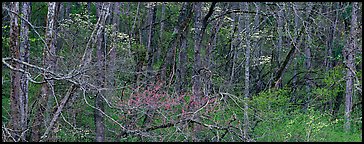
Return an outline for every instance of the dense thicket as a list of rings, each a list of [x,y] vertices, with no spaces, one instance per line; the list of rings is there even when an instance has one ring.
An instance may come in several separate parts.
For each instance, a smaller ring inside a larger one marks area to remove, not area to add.
[[[116,2],[3,2],[2,10],[2,141],[9,141],[207,141],[362,141],[362,2],[323,2],[319,3],[279,2]]]

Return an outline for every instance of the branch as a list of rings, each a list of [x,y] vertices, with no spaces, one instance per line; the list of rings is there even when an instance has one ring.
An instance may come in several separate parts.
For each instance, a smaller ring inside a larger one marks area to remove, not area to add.
[[[47,138],[50,131],[53,127],[53,126],[61,113],[61,112],[63,108],[66,104],[69,99],[72,95],[73,93],[77,88],[77,86],[73,84],[74,85],[71,85],[67,92],[65,96],[62,100],[60,104],[55,113],[54,115],[53,113],[53,118],[50,123],[43,135],[42,134],[40,142],[44,141],[45,139],[46,138]]]
[[[80,85],[79,83],[71,79],[74,77],[80,74],[81,74],[81,72],[77,72],[74,74],[68,74],[64,76],[62,75],[64,74],[57,74],[54,72],[48,70],[41,67],[36,66],[20,60],[13,58],[6,57],[8,58],[3,58],[2,61],[4,64],[12,70],[20,72],[25,73],[27,77],[31,82],[39,84],[44,83],[45,83],[45,81],[39,82],[37,82],[30,77],[31,75],[30,73],[22,69],[18,69],[13,67],[8,63],[5,61],[10,60],[12,60],[24,65],[26,65],[33,68],[40,70],[43,72],[48,73],[53,76],[49,77],[51,78],[45,78],[45,80],[66,80],[78,86]]]

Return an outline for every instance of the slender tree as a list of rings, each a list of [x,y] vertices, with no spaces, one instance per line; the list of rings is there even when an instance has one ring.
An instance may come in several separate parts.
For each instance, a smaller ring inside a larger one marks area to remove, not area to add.
[[[245,85],[244,92],[244,99],[247,101],[249,99],[250,95],[249,89],[250,81],[249,77],[250,75],[250,48],[251,50],[250,44],[251,46],[250,37],[250,16],[251,15],[247,14],[245,16],[244,22],[245,20],[245,46],[246,44],[245,51],[245,82],[244,87]],[[248,140],[249,141],[248,135],[249,133],[249,128],[250,126],[249,121],[248,110],[249,106],[247,102],[245,102],[244,111],[244,126],[243,124],[244,129],[243,130],[244,138]],[[244,11],[248,11],[249,9],[249,5],[246,1],[245,3],[241,3],[241,9],[242,7]],[[240,46],[241,48],[243,44],[241,42]]]
[[[12,71],[11,74],[11,93],[10,97],[11,119],[11,127],[14,131],[11,133],[13,138],[17,141],[19,141],[18,139],[20,138],[21,134],[21,127],[22,125],[21,120],[22,122],[21,112],[25,109],[21,110],[19,106],[23,104],[19,103],[23,100],[21,100],[20,91],[21,86],[20,83],[20,78],[21,74],[20,73],[16,71]],[[19,45],[19,27],[18,22],[19,6],[19,2],[11,2],[10,5],[10,13],[9,11],[10,19],[10,44],[9,44],[11,51],[11,57],[15,59],[19,59],[20,58]],[[19,69],[21,67],[20,66],[17,62],[13,61],[11,65],[15,68]]]
[[[351,117],[350,119],[353,103],[352,105],[353,91],[353,82],[355,70],[354,60],[355,56],[355,50],[357,46],[356,41],[357,37],[357,17],[358,3],[356,2],[352,2],[351,21],[350,35],[347,44],[346,50],[344,50],[344,54],[345,60],[346,61],[345,65],[347,69],[346,76],[346,81],[345,102],[345,131],[350,131],[350,125]]]
[[[29,25],[26,21],[30,21],[30,13],[31,11],[30,2],[23,2],[22,12],[24,19],[21,20],[21,27],[20,36],[21,40],[20,47],[20,56],[21,60],[28,63],[29,61],[30,50],[29,39]],[[28,92],[28,82],[27,75],[23,73],[21,77],[21,82],[20,80],[21,85],[20,98],[19,97],[20,106],[21,120],[21,124],[22,132],[23,132],[27,129],[28,111],[28,99],[29,101]],[[21,65],[22,70],[27,70],[27,66],[25,65]],[[26,133],[22,135],[22,140],[25,140]]]
[[[101,22],[99,25],[99,28],[96,37],[97,37],[96,42],[96,48],[97,66],[98,70],[97,75],[97,82],[100,89],[104,88],[106,83],[105,78],[105,60],[104,62],[105,52],[103,48],[105,48],[102,44],[104,36],[103,37],[103,32],[105,28],[105,24],[108,16],[111,3],[109,2],[104,2],[106,3],[101,3],[101,8],[99,14],[99,18]],[[95,124],[96,130],[95,128],[96,140],[97,142],[101,142],[105,141],[105,130],[104,117],[102,112],[104,112],[104,99],[103,99],[105,92],[102,90],[98,90],[95,100],[95,105],[94,116]]]
[[[153,69],[153,64],[154,56],[153,56],[155,49],[154,47],[155,43],[153,38],[154,36],[154,24],[156,16],[156,8],[155,3],[149,3],[148,14],[148,35],[147,52],[147,71],[149,78],[150,80],[150,78],[153,74],[152,75]]]
[[[43,50],[43,63],[44,67],[45,67],[51,71],[55,70],[54,69],[55,51],[55,45],[53,44],[54,40],[55,33],[54,32],[54,28],[56,20],[55,13],[56,15],[56,7],[57,3],[55,2],[49,2],[48,5],[47,23],[46,30],[46,40],[45,38],[46,45]],[[38,106],[33,124],[32,135],[32,141],[39,141],[41,136],[42,126],[45,122],[45,117],[44,117],[46,110],[47,106],[48,98],[52,94],[49,85],[50,87],[53,83],[53,82],[47,80],[50,78],[49,74],[45,73],[44,72],[43,76],[43,78],[46,82],[42,84],[41,93],[40,97],[39,98]]]

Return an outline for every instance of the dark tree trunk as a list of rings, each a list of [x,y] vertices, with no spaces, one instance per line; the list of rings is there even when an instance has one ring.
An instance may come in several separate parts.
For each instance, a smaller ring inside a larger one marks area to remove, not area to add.
[[[165,24],[164,20],[165,16],[165,12],[166,4],[164,3],[162,3],[161,12],[160,24],[159,37],[159,44],[158,48],[156,48],[155,56],[154,59],[155,57],[154,61],[158,61],[160,58],[161,52],[164,47],[163,36],[163,35]]]
[[[184,95],[187,90],[186,85],[187,87],[187,78],[186,80],[187,72],[187,46],[187,36],[189,32],[187,27],[184,31],[182,31],[180,39],[181,44],[179,51],[179,58],[176,74],[177,75],[176,90],[179,95]]]
[[[194,57],[192,81],[192,90],[194,98],[193,101],[196,102],[200,100],[198,99],[202,96],[201,85],[201,81],[199,72],[201,68],[201,54],[200,56],[201,46],[200,48],[201,43],[200,42],[202,37],[201,33],[202,25],[201,10],[202,12],[202,2],[199,2],[195,3],[193,8],[194,8],[195,15],[194,20],[194,31],[195,29],[194,38]]]
[[[103,31],[104,33],[105,25],[106,21],[109,14],[110,5],[112,5],[108,2],[106,2],[101,4],[101,8],[104,10],[99,12],[99,18],[101,21],[100,26],[98,30],[96,44],[97,52],[96,50],[97,62],[98,72],[96,78],[97,76],[97,82],[99,87],[101,88],[105,88],[106,81],[105,74],[106,68],[104,59],[105,57],[105,53],[103,45],[103,40],[104,36]],[[104,102],[103,98],[105,94],[104,90],[98,90],[96,95],[95,102],[95,108],[94,113],[95,123],[96,131],[95,129],[96,138],[96,142],[104,142],[105,140],[105,130],[104,117],[102,112],[104,112]]]
[[[153,61],[154,57],[153,56],[155,49],[155,43],[153,38],[154,36],[154,24],[156,16],[156,8],[154,3],[151,3],[148,10],[148,26],[149,24],[148,31],[148,36],[147,51],[148,55],[147,56],[147,69],[148,79],[151,79],[151,78],[153,75]]]
[[[21,126],[22,122],[21,115],[21,111],[20,106],[23,105],[19,102],[23,101],[19,99],[23,97],[21,97],[20,94],[20,90],[21,86],[20,83],[20,79],[21,73],[20,73],[16,71],[11,71],[11,93],[10,97],[11,119],[11,129],[15,130],[11,133],[11,135],[17,142],[20,137]],[[19,2],[11,2],[10,5],[10,11],[12,12],[9,12],[10,18],[10,44],[9,44],[11,51],[11,57],[17,59],[21,58],[20,57],[19,46],[19,31],[18,18],[17,14],[19,14]],[[19,69],[20,67],[19,63],[13,61],[11,65],[15,68]]]
[[[172,36],[172,40],[169,42],[168,47],[169,47],[167,51],[166,56],[164,60],[164,62],[161,68],[161,80],[163,81],[167,81],[170,79],[171,80],[174,73],[174,68],[175,68],[173,64],[175,63],[175,59],[176,47],[178,43],[179,38],[180,40],[181,32],[183,31],[187,28],[192,15],[192,4],[187,3],[183,3],[183,5],[180,11],[180,14],[178,18],[177,24],[174,28],[174,31]],[[166,72],[169,70],[169,73]]]
[[[280,52],[282,51],[283,45],[283,19],[284,9],[284,5],[280,5],[280,8],[279,6],[277,14],[278,18],[277,23],[278,39],[277,48],[275,50],[275,54],[273,58],[275,63],[275,66],[278,67],[280,66]],[[282,86],[282,77],[280,77],[278,82],[277,85],[280,89]]]

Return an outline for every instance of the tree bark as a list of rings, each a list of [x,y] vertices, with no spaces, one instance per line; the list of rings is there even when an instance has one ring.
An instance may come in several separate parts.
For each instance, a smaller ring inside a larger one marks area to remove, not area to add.
[[[187,36],[189,32],[187,27],[184,31],[182,31],[180,39],[181,44],[180,45],[178,64],[176,74],[177,75],[176,90],[179,95],[183,95],[188,90],[186,89],[187,83],[186,75],[187,71],[187,50]]]
[[[17,141],[19,141],[22,122],[22,112],[20,108],[21,104],[22,99],[21,101],[22,96],[20,96],[20,90],[21,86],[20,83],[20,79],[21,73],[20,73],[16,71],[11,71],[11,87],[10,102],[11,114],[10,119],[11,127],[14,131],[11,133],[13,138]],[[11,57],[17,59],[21,58],[20,57],[19,46],[19,31],[18,18],[16,14],[19,14],[19,2],[11,2],[10,5],[10,10],[13,12],[9,12],[10,18],[10,44],[9,44],[11,51]],[[17,62],[13,61],[11,65],[15,68],[19,69],[21,67],[20,66]]]
[[[275,63],[275,66],[279,67],[280,63],[280,52],[282,51],[283,45],[283,17],[284,5],[280,5],[278,9],[277,15],[278,15],[277,25],[278,39],[277,48],[275,50],[275,54],[273,58]],[[280,89],[282,86],[282,77],[280,77],[278,82],[277,85]]]
[[[333,53],[334,39],[336,35],[336,28],[337,26],[339,13],[337,9],[337,3],[333,3],[331,7],[331,10],[336,12],[333,13],[336,15],[330,14],[329,13],[329,17],[331,21],[331,25],[329,27],[328,37],[326,42],[327,46],[327,56],[325,58],[326,69],[327,71],[333,67]]]
[[[97,81],[98,85],[100,88],[104,88],[106,83],[105,79],[105,62],[104,60],[105,56],[105,52],[103,48],[104,48],[102,44],[104,36],[103,33],[105,28],[105,24],[109,13],[110,6],[110,2],[106,2],[101,4],[101,8],[99,13],[99,17],[101,20],[100,26],[98,30],[96,42],[96,46],[97,50],[96,52],[97,58],[97,68],[98,66]],[[105,130],[104,117],[102,113],[104,110],[104,102],[102,97],[104,96],[105,92],[102,90],[98,90],[95,100],[95,108],[94,112],[95,124],[96,129],[95,130],[96,138],[96,142],[104,142],[105,140]]]
[[[202,28],[202,20],[201,16],[202,6],[202,2],[198,2],[194,3],[194,10],[195,14],[194,21],[194,31],[195,29],[194,38],[194,61],[193,66],[192,85],[192,90],[194,98],[193,100],[194,102],[198,102],[202,95],[201,88],[201,81],[199,72],[201,68],[201,53],[200,55],[201,47],[200,48],[201,43],[200,42],[202,38],[201,32]]]
[[[355,59],[355,50],[357,46],[356,44],[357,36],[356,37],[357,29],[357,17],[358,3],[353,1],[352,5],[351,22],[350,34],[348,42],[346,49],[344,52],[343,56],[345,57],[346,63],[345,63],[347,70],[346,77],[346,81],[345,102],[345,125],[344,130],[347,132],[351,131],[350,130],[350,125],[351,117],[350,119],[352,108],[353,88],[353,82],[355,67],[354,61]]]
[[[148,26],[149,24],[148,35],[147,52],[147,69],[148,79],[150,79],[152,77],[153,73],[153,61],[154,57],[153,56],[155,49],[155,43],[153,39],[154,33],[154,27],[153,23],[155,22],[156,14],[156,8],[154,3],[150,3],[148,10]]]
[[[244,124],[243,128],[244,134],[244,138],[249,141],[248,135],[249,133],[249,128],[250,126],[249,121],[248,110],[249,106],[247,102],[250,96],[249,89],[250,81],[249,77],[250,73],[250,18],[249,14],[245,14],[245,20],[244,18],[245,24],[245,40],[246,44],[245,53],[245,82],[244,97],[245,101],[244,112]],[[241,3],[241,7],[246,11],[247,11],[249,10],[249,6],[247,2],[243,3]],[[244,44],[240,43],[240,47],[242,47],[242,45]],[[240,17],[242,17],[241,15]]]
[[[306,31],[307,37],[306,35],[307,44],[306,42],[304,52],[305,54],[305,67],[307,71],[310,71],[311,67],[311,44],[312,46],[311,30],[312,30],[310,25],[306,25],[306,29],[307,33]],[[306,76],[306,87],[307,93],[310,89],[311,85],[310,76],[309,72]],[[306,11],[307,15],[307,17],[310,12],[312,8],[312,3],[308,3],[309,6],[307,6],[308,8],[307,13]]]
[[[30,13],[31,11],[30,2],[25,2],[23,3],[22,12],[23,16],[25,20],[24,20],[21,21],[21,28],[20,35],[21,39],[20,48],[20,59],[25,62],[29,63],[30,46],[29,41],[29,24],[25,21],[26,20],[29,21],[30,19]],[[20,86],[21,84],[20,99],[20,107],[21,119],[21,123],[22,133],[26,130],[28,126],[27,122],[28,118],[28,80],[26,74],[23,73],[21,77]],[[26,70],[27,70],[27,66],[25,65],[21,65],[21,69]],[[25,140],[26,133],[20,138],[23,140]]]
[[[165,12],[166,4],[164,3],[162,3],[161,12],[160,24],[159,37],[159,46],[160,47],[156,48],[155,58],[154,56],[155,59],[153,60],[156,61],[160,59],[161,52],[164,46],[163,45],[163,35],[165,24],[164,20],[165,16]]]
[[[233,13],[231,15],[232,20],[231,25],[232,29],[231,36],[230,53],[232,55],[231,66],[230,76],[229,85],[230,86],[234,83],[235,73],[235,62],[237,55],[236,48],[235,50],[236,44],[236,38],[235,33],[236,27],[235,29],[236,25],[236,15],[237,14]],[[233,10],[235,7],[235,6],[232,2],[231,7]]]
[[[116,52],[117,48],[117,40],[116,42],[117,35],[119,31],[120,19],[120,3],[118,2],[117,1],[114,5],[113,14],[112,24],[114,25],[113,28],[113,29],[112,45],[109,54],[110,52],[109,62],[109,66],[108,66],[110,71],[109,74],[110,83],[112,88],[115,88],[116,84],[115,75],[114,77],[115,69]]]

